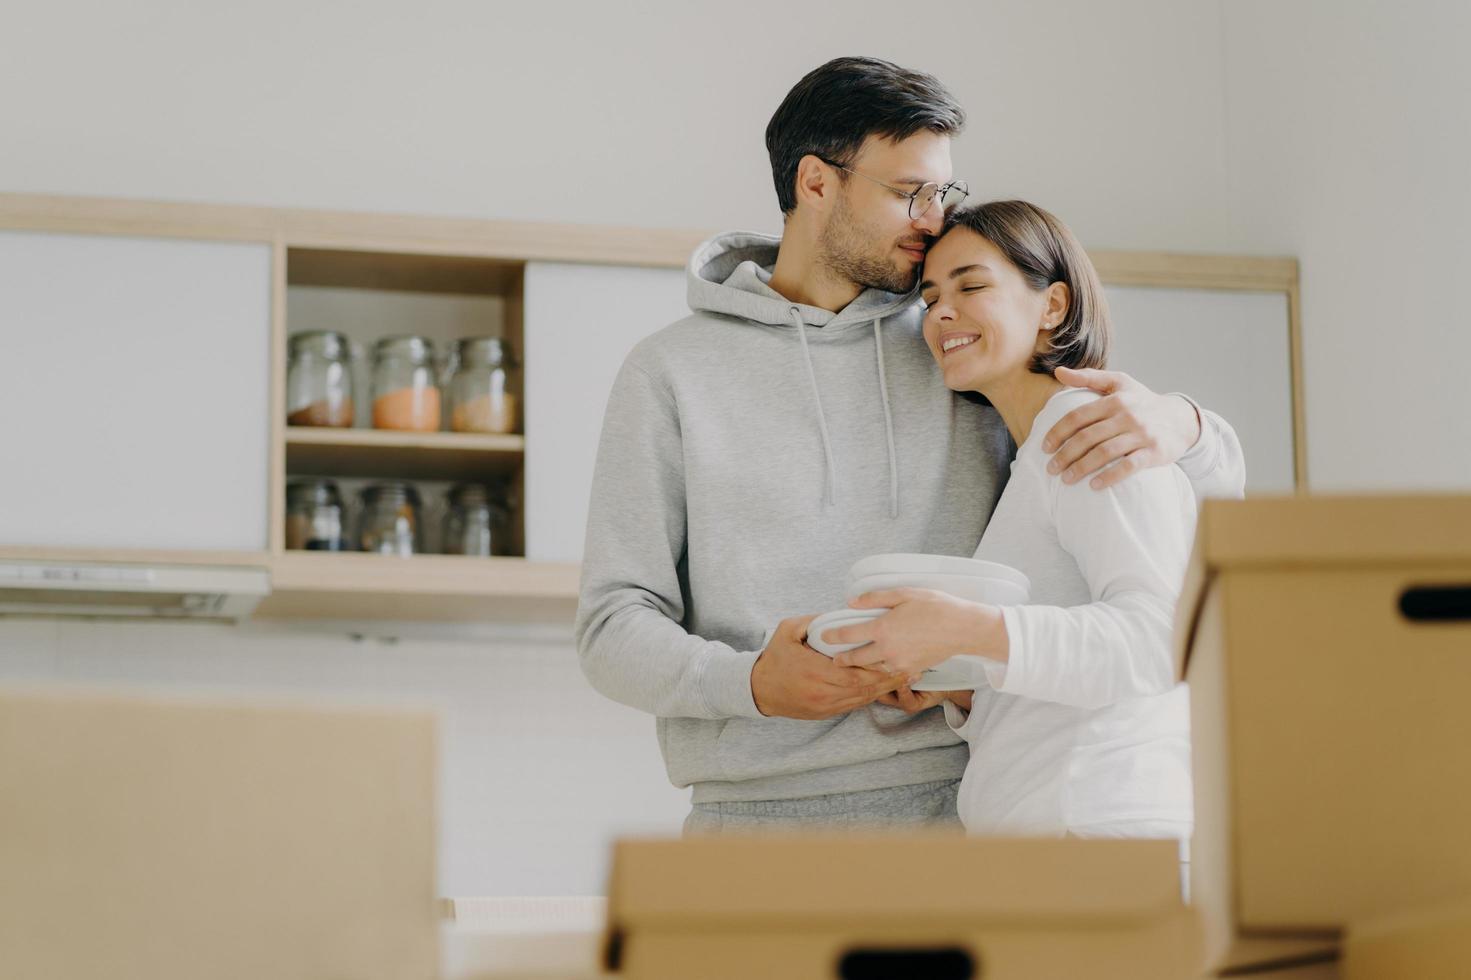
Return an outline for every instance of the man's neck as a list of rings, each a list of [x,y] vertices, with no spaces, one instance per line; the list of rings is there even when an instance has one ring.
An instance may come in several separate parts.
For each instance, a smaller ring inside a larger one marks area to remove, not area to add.
[[[799,230],[789,221],[781,242],[769,286],[775,291],[791,302],[820,308],[835,313],[839,312],[863,292],[863,287],[848,280],[835,277],[819,259],[815,239]]]

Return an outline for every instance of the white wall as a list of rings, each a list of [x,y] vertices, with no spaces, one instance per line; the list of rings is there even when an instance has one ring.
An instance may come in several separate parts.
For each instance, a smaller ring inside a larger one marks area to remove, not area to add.
[[[1096,1],[948,0],[913,8],[869,0],[830,6],[761,0],[719,5],[672,0],[636,3],[512,3],[454,0],[226,4],[147,0],[126,4],[55,0],[6,18],[5,58],[0,59],[0,188],[10,190],[654,226],[776,228],[779,223],[762,137],[767,120],[786,91],[804,72],[839,54],[871,54],[930,69],[948,83],[972,114],[972,131],[956,152],[957,171],[983,195],[1027,194],[1065,214],[1087,241],[1117,247],[1200,248],[1214,243],[1223,223],[1220,45],[1215,5],[1164,0]]]
[[[0,190],[696,228],[778,226],[761,134],[781,95],[808,69],[837,54],[871,53],[936,72],[971,110],[972,126],[955,148],[956,169],[982,197],[1025,196],[1058,211],[1094,247],[1300,254],[1304,263],[1311,466],[1317,486],[1471,486],[1466,412],[1452,418],[1470,342],[1453,284],[1468,213],[1464,10],[1449,3],[1375,8],[1339,3],[969,0],[910,7],[860,0],[837,7],[756,0],[733,4],[324,3],[191,4],[166,0],[106,4],[61,0],[8,15],[0,79]],[[406,689],[441,707],[447,720],[442,888],[449,894],[595,891],[601,836],[623,826],[675,829],[684,803],[663,781],[650,723],[584,688],[565,640],[536,647],[474,638],[366,647],[338,637],[181,627],[0,624],[0,675],[395,699]]]
[[[1471,489],[1471,411],[1465,400],[1467,364],[1471,364],[1471,317],[1462,286],[1471,256],[1471,65],[1464,46],[1471,35],[1471,6],[1457,0],[1430,0],[1394,5],[1354,0],[1232,0],[1223,4],[1227,86],[1225,125],[1234,247],[1244,251],[1293,254],[1301,259],[1310,481],[1316,490]]]

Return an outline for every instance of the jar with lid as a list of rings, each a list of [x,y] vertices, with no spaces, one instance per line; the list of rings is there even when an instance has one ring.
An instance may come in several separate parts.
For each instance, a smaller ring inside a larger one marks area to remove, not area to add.
[[[387,481],[367,485],[360,493],[360,510],[358,544],[361,551],[373,553],[406,556],[413,555],[421,550],[420,498],[413,486],[405,482]]]
[[[344,335],[333,331],[309,331],[295,334],[290,337],[287,376],[287,421],[289,425],[345,428],[353,426],[354,410],[349,345]]]
[[[514,393],[517,365],[509,343],[499,338],[475,337],[458,341],[453,360],[453,373],[449,382],[450,426],[454,431],[505,434],[515,432],[518,425],[518,399]]]
[[[378,429],[430,432],[439,431],[441,418],[440,392],[436,382],[433,345],[426,338],[415,336],[383,337],[374,347],[372,383],[373,389],[373,426]]]
[[[490,487],[481,484],[463,483],[454,486],[447,492],[445,513],[443,523],[443,553],[448,554],[487,557],[508,554],[509,509],[504,499],[497,496]]]
[[[338,551],[347,550],[343,503],[336,482],[325,479],[294,481],[287,486],[286,535],[286,548],[294,550],[315,550]]]

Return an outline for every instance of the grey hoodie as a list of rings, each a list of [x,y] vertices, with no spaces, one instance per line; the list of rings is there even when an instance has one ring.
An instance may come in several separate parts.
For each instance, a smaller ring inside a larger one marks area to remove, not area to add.
[[[837,314],[785,300],[768,285],[780,240],[752,233],[730,233],[698,247],[687,268],[692,314],[638,343],[616,377],[605,416],[592,490],[576,629],[581,664],[592,685],[605,695],[653,714],[671,781],[681,787],[693,784],[694,802],[788,799],[960,778],[969,753],[936,709],[913,716],[877,703],[822,722],[765,717],[754,706],[749,679],[765,631],[783,618],[841,608],[846,570],[858,557],[890,551],[972,556],[1001,491],[1015,447],[995,409],[958,397],[945,387],[921,334],[916,298],[868,289]],[[1205,478],[1230,481],[1219,420],[1205,412],[1205,436],[1189,456]]]

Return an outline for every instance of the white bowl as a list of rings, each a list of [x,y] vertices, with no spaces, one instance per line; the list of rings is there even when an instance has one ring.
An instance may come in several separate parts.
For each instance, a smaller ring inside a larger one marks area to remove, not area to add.
[[[922,673],[921,680],[910,687],[912,691],[976,690],[988,686],[982,668],[968,663],[962,657],[954,657]]]
[[[823,641],[822,634],[829,629],[834,629],[871,621],[890,611],[884,608],[860,609],[846,607],[820,615],[809,624],[807,642],[813,649],[830,657],[868,644],[865,643],[836,644]]]
[[[966,575],[1010,580],[1030,594],[1030,582],[1027,576],[1018,570],[1006,565],[979,559],[950,556],[904,553],[889,553],[869,556],[858,560],[850,567],[847,578],[848,584],[871,575],[924,574]]]
[[[1019,585],[1013,578],[994,578],[960,574],[881,574],[869,575],[849,583],[845,595],[850,601],[865,593],[900,588],[913,588],[935,590],[966,600],[996,605],[1024,605],[1029,599],[1029,587]]]

